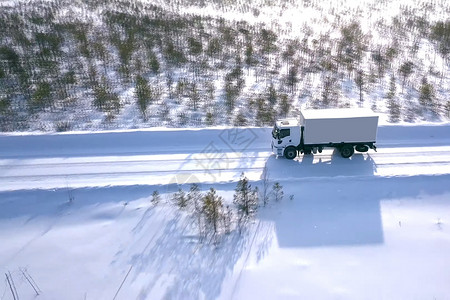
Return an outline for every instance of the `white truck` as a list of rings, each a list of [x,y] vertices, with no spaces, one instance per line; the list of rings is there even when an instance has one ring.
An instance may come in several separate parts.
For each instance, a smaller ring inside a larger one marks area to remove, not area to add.
[[[358,109],[333,109],[303,110],[301,111],[299,120],[293,118],[277,120],[272,131],[272,152],[279,156],[283,156],[288,159],[294,159],[299,153],[306,154],[321,152],[326,147],[333,147],[339,150],[342,157],[348,158],[353,155],[355,150],[359,152],[366,152],[370,149],[376,150],[376,141],[378,121],[378,117],[369,109],[356,108]]]

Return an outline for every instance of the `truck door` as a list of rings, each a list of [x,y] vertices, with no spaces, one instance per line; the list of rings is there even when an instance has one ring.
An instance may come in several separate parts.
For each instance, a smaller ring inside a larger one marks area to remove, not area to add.
[[[279,134],[279,138],[278,136],[279,143],[278,141],[279,146],[284,146],[290,143],[291,135],[290,129],[289,128],[287,129],[280,129]]]

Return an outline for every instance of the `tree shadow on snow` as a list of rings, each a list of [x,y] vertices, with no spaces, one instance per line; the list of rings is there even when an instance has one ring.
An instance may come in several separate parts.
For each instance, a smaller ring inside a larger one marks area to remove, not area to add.
[[[236,230],[222,236],[219,244],[215,245],[211,242],[209,237],[200,243],[192,218],[184,213],[175,212],[173,207],[161,208],[160,214],[164,210],[171,210],[167,214],[175,217],[166,219],[165,223],[156,234],[148,238],[148,242],[143,251],[135,252],[128,263],[133,264],[133,270],[130,280],[142,282],[139,293],[135,299],[163,298],[168,299],[216,299],[220,294],[222,284],[227,274],[230,273],[248,245],[248,236],[246,231],[239,234]],[[145,278],[142,283],[143,275]]]

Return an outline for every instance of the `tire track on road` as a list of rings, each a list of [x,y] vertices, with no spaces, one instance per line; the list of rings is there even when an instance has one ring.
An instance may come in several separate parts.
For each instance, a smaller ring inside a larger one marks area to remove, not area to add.
[[[170,178],[180,175],[187,176],[193,174],[195,182],[215,183],[235,181],[241,173],[252,174],[251,180],[258,180],[264,168],[268,167],[276,177],[292,177],[301,179],[312,177],[359,176],[367,175],[384,176],[402,176],[406,175],[443,174],[450,173],[450,146],[428,146],[427,155],[423,155],[425,148],[385,148],[373,153],[358,153],[349,160],[341,158],[338,153],[332,149],[326,149],[321,153],[298,157],[293,162],[282,158],[276,159],[271,152],[248,151],[240,153],[233,152],[223,153],[221,157],[207,152],[164,155],[159,154],[125,157],[104,156],[100,157],[84,157],[11,160],[5,159],[0,159],[0,191],[19,189],[41,188],[42,189],[65,188],[68,181],[78,187],[85,187],[115,185],[148,184],[166,184],[173,183]]]

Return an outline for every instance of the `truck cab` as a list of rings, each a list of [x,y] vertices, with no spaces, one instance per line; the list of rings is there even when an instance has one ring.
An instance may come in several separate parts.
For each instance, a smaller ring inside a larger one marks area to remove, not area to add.
[[[278,156],[283,156],[285,155],[284,151],[287,147],[291,146],[296,147],[300,144],[300,128],[298,120],[292,118],[288,118],[290,119],[285,119],[277,120],[272,131],[272,151]],[[296,152],[292,155],[296,155],[294,157],[298,154]]]

